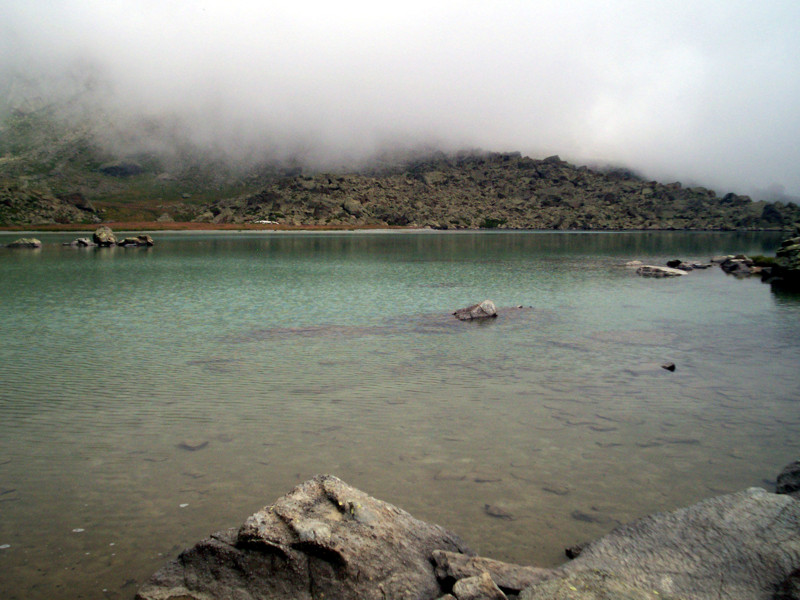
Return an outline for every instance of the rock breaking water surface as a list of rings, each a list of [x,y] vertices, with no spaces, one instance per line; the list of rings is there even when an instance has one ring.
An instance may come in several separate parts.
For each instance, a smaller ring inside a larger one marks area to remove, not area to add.
[[[559,564],[563,547],[603,535],[619,523],[753,485],[769,487],[775,474],[798,455],[800,419],[800,298],[775,294],[757,280],[735,280],[716,268],[669,280],[645,280],[619,265],[636,258],[662,265],[668,258],[701,259],[727,252],[771,253],[780,235],[673,233],[588,234],[494,233],[159,234],[154,249],[62,249],[63,235],[41,235],[43,250],[0,250],[0,590],[5,598],[128,598],[158,566],[211,531],[240,524],[245,517],[316,473],[328,472],[419,517],[454,530],[485,557],[543,566]],[[449,312],[487,298],[498,304],[502,316],[488,323],[458,323]],[[674,374],[659,366],[674,361]]]

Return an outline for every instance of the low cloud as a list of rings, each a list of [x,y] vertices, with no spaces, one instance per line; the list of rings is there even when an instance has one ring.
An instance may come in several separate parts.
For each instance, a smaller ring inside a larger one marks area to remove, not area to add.
[[[496,151],[518,150],[536,157],[557,154],[571,161],[623,164],[654,178],[704,184],[723,192],[784,189],[788,195],[800,195],[800,110],[800,4],[793,2],[640,2],[636,0],[515,2],[337,2],[142,2],[53,0],[45,4],[8,0],[0,8],[0,70],[7,99],[44,98],[77,98],[72,110],[106,115],[122,140],[126,126],[146,118],[163,123],[162,131],[186,129],[194,142],[240,156],[295,156],[316,164],[334,165],[357,161],[386,149],[424,145],[452,149],[474,146]]]

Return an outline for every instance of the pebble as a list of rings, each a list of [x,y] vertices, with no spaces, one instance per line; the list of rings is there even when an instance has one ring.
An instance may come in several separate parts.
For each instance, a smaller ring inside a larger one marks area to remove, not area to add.
[[[184,441],[178,444],[177,447],[184,450],[191,451],[197,451],[205,448],[209,445],[209,441],[190,440],[188,441]]]
[[[484,504],[484,511],[486,514],[495,518],[506,520],[515,520],[515,516],[511,513],[500,506],[494,505]]]

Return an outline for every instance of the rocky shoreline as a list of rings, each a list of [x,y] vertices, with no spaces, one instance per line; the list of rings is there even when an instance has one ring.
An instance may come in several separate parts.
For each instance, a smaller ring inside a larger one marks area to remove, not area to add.
[[[318,475],[248,518],[240,527],[214,533],[163,567],[138,591],[137,600],[285,599],[310,600],[333,598],[340,600],[503,600],[509,598],[524,600],[639,600],[676,599],[787,600],[800,597],[800,460],[787,466],[779,476],[777,494],[757,487],[709,499],[672,512],[654,514],[619,527],[571,554],[577,557],[554,569],[515,565],[476,556],[454,533],[419,520],[399,508],[372,497],[331,475]]]

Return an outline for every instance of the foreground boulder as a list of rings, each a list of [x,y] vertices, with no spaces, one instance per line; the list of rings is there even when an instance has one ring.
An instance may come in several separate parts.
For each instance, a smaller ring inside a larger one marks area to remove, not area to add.
[[[433,552],[438,549],[461,553],[468,551],[459,538],[440,527],[420,521],[398,508],[373,498],[332,476],[322,475],[305,482],[277,501],[248,518],[240,528],[218,532],[182,553],[177,560],[158,571],[136,596],[140,600],[277,599],[308,600],[322,598],[342,600],[359,599],[433,600],[443,594],[432,563]]]
[[[484,300],[483,302],[464,308],[457,310],[453,313],[457,319],[464,321],[469,320],[491,318],[497,317],[497,310],[495,304],[490,300]]]
[[[293,599],[436,600],[499,600],[519,593],[520,600],[720,600],[798,600],[800,588],[800,503],[789,495],[770,493],[758,488],[713,498],[669,513],[654,514],[618,528],[597,541],[585,545],[576,559],[554,570],[523,567],[474,556],[453,533],[418,520],[398,508],[375,499],[332,476],[322,474],[302,484],[276,502],[248,518],[240,528],[221,531],[204,540],[158,571],[137,595],[138,600]]]
[[[677,511],[652,515],[620,527],[598,541],[588,544],[577,558],[560,569],[560,577],[551,578],[540,586],[533,586],[520,595],[520,600],[534,600],[569,597],[573,600],[595,598],[681,598],[687,600],[707,600],[724,598],[730,600],[772,600],[777,589],[788,584],[800,564],[800,503],[789,496],[773,494],[759,488],[752,488],[738,493],[712,498]],[[566,596],[555,593],[566,589],[585,591]]]
[[[8,248],[40,248],[42,244],[40,240],[36,238],[20,238],[12,242],[7,245]]]

